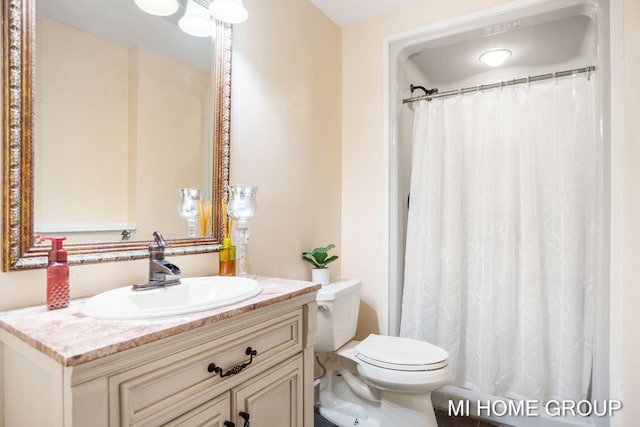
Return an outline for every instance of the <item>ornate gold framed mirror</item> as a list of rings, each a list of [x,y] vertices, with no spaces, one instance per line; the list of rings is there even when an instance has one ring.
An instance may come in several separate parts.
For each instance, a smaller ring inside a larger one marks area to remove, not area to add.
[[[52,148],[44,149],[35,143],[44,134],[49,135],[51,127],[43,129],[39,125],[41,118],[36,115],[45,103],[42,98],[54,107],[50,111],[61,108],[35,80],[42,71],[37,68],[36,58],[41,59],[36,40],[38,32],[36,15],[40,0],[2,0],[3,56],[3,257],[3,271],[20,270],[46,267],[49,246],[41,241],[37,235],[75,233],[84,237],[70,239],[66,246],[71,264],[80,264],[138,259],[148,256],[148,245],[153,238],[146,228],[157,226],[135,219],[136,208],[127,210],[122,231],[114,227],[118,237],[101,238],[103,230],[98,227],[87,235],[85,230],[68,228],[78,220],[57,219],[58,228],[48,228],[38,216],[44,210],[51,210],[39,205],[50,190],[41,190],[40,163]],[[232,25],[217,22],[215,30],[215,42],[210,44],[211,63],[208,73],[208,93],[199,88],[200,100],[209,107],[198,120],[206,125],[200,133],[200,140],[208,149],[195,155],[205,159],[202,174],[212,217],[209,227],[195,237],[175,233],[165,234],[168,244],[167,255],[185,255],[218,251],[221,238],[221,214],[220,201],[226,196],[229,179],[229,151]],[[176,188],[165,189],[161,206],[176,217],[180,187],[192,187],[196,185],[184,185],[172,169],[172,156],[164,155],[157,168],[175,182]],[[66,166],[69,181],[81,182],[88,179],[90,174]],[[72,200],[74,193],[61,188],[56,198],[64,203],[71,202],[81,206],[78,200]],[[171,152],[175,158],[184,155],[186,142],[182,141]],[[75,112],[71,115],[79,123],[84,122]],[[162,22],[163,26],[176,25],[175,21]],[[131,239],[130,223],[134,224],[133,233],[135,238]],[[149,168],[139,168],[138,177]],[[96,202],[84,202],[90,209]],[[102,100],[89,106],[102,105]],[[146,200],[159,198],[150,195]],[[131,129],[122,132],[131,135]],[[156,134],[165,132],[156,128]],[[125,182],[124,186],[136,186]],[[108,184],[115,180],[109,177]],[[94,133],[97,137],[102,130]]]

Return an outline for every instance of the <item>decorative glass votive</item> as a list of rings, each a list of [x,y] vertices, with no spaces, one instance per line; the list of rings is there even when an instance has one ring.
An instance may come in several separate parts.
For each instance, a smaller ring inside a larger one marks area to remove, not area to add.
[[[255,217],[257,210],[256,200],[257,186],[229,186],[229,194],[228,213],[231,218],[233,218],[236,232],[237,258],[237,275],[246,275],[246,248],[249,238],[248,221]]]
[[[198,217],[198,206],[197,202],[201,197],[201,190],[190,188],[181,188],[180,193],[180,200],[178,206],[178,214],[187,221],[187,233],[188,237],[196,237],[196,225]]]

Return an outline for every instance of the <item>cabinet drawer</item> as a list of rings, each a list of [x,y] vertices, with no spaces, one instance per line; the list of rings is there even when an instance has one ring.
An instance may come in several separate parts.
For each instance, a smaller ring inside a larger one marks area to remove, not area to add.
[[[231,420],[231,402],[229,393],[224,393],[223,395],[196,408],[190,411],[176,419],[163,425],[163,427],[223,427],[225,421]]]
[[[167,422],[258,374],[302,350],[302,310],[296,310],[214,340],[149,363],[146,365],[109,377],[110,426],[144,426]],[[210,365],[221,368],[222,373],[210,372]],[[257,353],[253,356],[246,353],[249,347]]]

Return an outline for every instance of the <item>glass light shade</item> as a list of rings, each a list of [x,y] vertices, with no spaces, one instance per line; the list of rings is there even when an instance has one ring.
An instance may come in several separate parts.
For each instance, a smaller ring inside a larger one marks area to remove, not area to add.
[[[142,10],[147,13],[158,16],[168,16],[173,14],[179,9],[179,4],[177,0],[135,0],[135,4]]]
[[[502,64],[511,56],[512,52],[507,49],[494,49],[485,52],[480,55],[479,60],[492,67],[496,67]]]
[[[225,22],[233,24],[244,22],[248,17],[248,13],[241,0],[213,0],[209,6],[209,10],[215,19]]]
[[[178,26],[187,34],[198,37],[208,37],[214,35],[214,26],[209,11],[203,6],[193,0],[189,0],[186,5],[185,14],[178,20]]]

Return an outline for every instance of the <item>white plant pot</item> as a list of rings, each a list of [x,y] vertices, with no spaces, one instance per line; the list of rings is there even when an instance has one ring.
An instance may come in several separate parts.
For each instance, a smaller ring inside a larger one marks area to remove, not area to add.
[[[313,269],[312,270],[312,281],[319,284],[324,285],[328,285],[330,282],[330,269],[328,268],[315,268]]]

